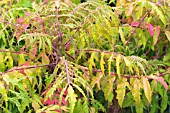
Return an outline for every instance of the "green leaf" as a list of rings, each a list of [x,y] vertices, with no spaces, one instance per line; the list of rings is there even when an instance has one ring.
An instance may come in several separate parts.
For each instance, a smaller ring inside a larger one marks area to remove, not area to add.
[[[118,102],[121,108],[122,108],[123,101],[125,96],[126,88],[126,86],[127,78],[119,78],[119,80],[117,82],[117,87],[116,92],[117,94],[116,99],[118,99]]]
[[[144,77],[142,78],[143,82],[144,92],[147,99],[149,103],[151,103],[152,97],[152,92],[149,82],[147,78]]]
[[[21,7],[28,8],[26,7],[31,7],[32,5],[31,6],[31,1],[29,0],[20,0],[18,5]]]
[[[157,95],[153,95],[151,106],[150,111],[150,113],[156,113],[159,107],[159,96]]]
[[[128,92],[126,95],[124,100],[123,103],[122,107],[125,108],[130,106],[134,106],[134,102],[133,97],[131,92]]]
[[[163,95],[161,95],[162,99],[161,104],[161,113],[165,113],[166,108],[167,109],[169,98],[165,90],[163,90]]]

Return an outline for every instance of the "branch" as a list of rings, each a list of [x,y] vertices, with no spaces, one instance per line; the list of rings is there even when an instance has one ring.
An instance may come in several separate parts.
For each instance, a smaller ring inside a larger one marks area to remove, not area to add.
[[[5,72],[0,72],[0,75],[7,73],[12,72],[16,70],[30,69],[33,68],[39,68],[53,65],[56,65],[58,63],[53,63],[51,64],[46,64],[38,66],[28,66],[18,67],[14,67],[11,69]]]
[[[147,15],[151,12],[151,9],[149,9],[142,18],[141,18],[139,23],[137,27],[136,25],[136,27],[130,35],[129,39],[127,40],[126,44],[127,46],[130,41],[133,35],[135,34],[136,30],[144,20]]]

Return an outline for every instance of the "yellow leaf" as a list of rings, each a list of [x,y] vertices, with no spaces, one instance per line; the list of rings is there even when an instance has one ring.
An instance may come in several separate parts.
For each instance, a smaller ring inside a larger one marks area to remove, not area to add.
[[[169,41],[170,41],[170,31],[165,31],[165,33]]]
[[[139,79],[135,78],[131,78],[130,80],[131,86],[131,91],[136,104],[138,107],[140,105],[141,97],[140,98],[141,92],[140,94],[141,83]]]
[[[25,57],[24,59],[25,55],[23,54],[19,54],[19,58],[18,65],[21,65],[26,62]]]
[[[90,59],[88,61],[89,65],[89,69],[91,75],[92,74],[93,68],[92,66],[96,66],[95,65],[94,61],[95,53],[96,52],[92,53]]]
[[[121,56],[119,54],[116,58],[116,68],[119,79],[120,77],[120,64]]]
[[[105,65],[104,58],[104,53],[105,52],[101,53],[100,65],[101,71],[102,69],[102,73],[103,75],[105,70],[104,67],[104,63]]]
[[[124,34],[121,27],[119,27],[119,29],[120,37],[124,45],[126,44],[126,40],[124,36]]]
[[[116,99],[118,99],[118,104],[119,102],[120,107],[122,107],[122,104],[125,96],[126,88],[126,84],[127,78],[120,78],[119,80],[118,78],[117,84],[117,88],[116,92],[117,94]]]
[[[108,100],[108,96],[109,96],[113,89],[113,83],[112,82],[110,83],[111,82],[107,83],[104,89],[104,95],[106,100]]]
[[[50,62],[50,61],[45,52],[42,52],[42,63],[45,64],[49,64]]]
[[[150,87],[150,85],[147,78],[144,77],[142,78],[143,82],[143,86],[145,95],[149,103],[151,103],[152,97],[152,91]]]
[[[102,77],[103,76],[102,73],[97,73],[97,77],[96,75],[93,79],[92,77],[92,81],[91,84],[90,84],[92,88],[93,88],[96,83],[98,88],[100,91],[100,80]]]
[[[108,61],[108,75],[111,76],[111,63],[113,58],[113,54],[112,54]]]

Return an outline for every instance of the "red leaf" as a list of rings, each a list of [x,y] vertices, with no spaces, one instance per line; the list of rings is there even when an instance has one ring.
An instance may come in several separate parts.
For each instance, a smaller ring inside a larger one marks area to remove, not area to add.
[[[22,23],[23,22],[23,18],[21,17],[17,19],[17,21],[18,23]]]
[[[138,27],[139,26],[139,22],[132,22],[131,25],[133,27]]]
[[[24,14],[27,16],[30,16],[30,13],[29,13],[25,11],[24,10]]]
[[[22,70],[18,71],[24,75],[26,75],[25,71],[23,70],[25,69],[20,69]]]
[[[26,30],[29,25],[28,24],[24,24],[22,25],[24,30]]]
[[[52,99],[51,101],[49,97],[45,102],[43,101],[44,106],[45,105],[49,105],[52,104]]]
[[[154,36],[154,26],[152,24],[148,24],[147,27],[149,32],[151,36]]]
[[[18,41],[21,34],[22,34],[22,30],[16,33],[16,38]]]
[[[161,83],[164,87],[167,92],[168,90],[168,86],[166,82],[165,82],[163,77],[151,76],[150,77],[150,78],[155,80]]]

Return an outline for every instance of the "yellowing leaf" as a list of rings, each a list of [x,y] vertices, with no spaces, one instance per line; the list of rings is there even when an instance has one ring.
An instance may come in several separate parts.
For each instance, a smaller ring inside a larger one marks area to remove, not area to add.
[[[119,27],[119,29],[120,37],[124,45],[126,44],[126,40],[124,36],[124,34],[121,27]]]
[[[140,91],[141,85],[140,80],[136,78],[132,78],[130,79],[131,87],[131,91],[136,104],[138,107],[140,105],[141,99],[140,95],[141,95]]]
[[[103,59],[104,55],[104,51],[103,53],[101,53],[100,65],[101,71],[102,69],[102,74],[104,74],[104,69],[105,71],[104,66],[105,62],[104,61],[104,57]]]
[[[155,11],[164,25],[165,27],[167,23],[166,20],[166,19],[163,13],[162,12],[155,3],[151,2],[148,1],[149,5],[151,5],[153,10]]]
[[[68,91],[68,95],[66,97],[66,101],[68,99],[70,104],[69,108],[70,106],[70,113],[74,113],[73,112],[75,105],[75,104],[77,100],[76,99],[77,95],[75,94],[72,86],[70,85],[69,84]]]
[[[167,92],[168,90],[168,86],[166,82],[165,82],[163,77],[159,77],[152,75],[148,77],[152,79],[153,79],[161,83],[164,87]]]
[[[112,54],[108,61],[108,73],[110,77],[111,75],[111,64],[113,56],[113,54]]]
[[[165,33],[169,41],[170,41],[170,31],[165,31]]]
[[[23,54],[19,54],[19,58],[18,65],[21,65],[26,62],[25,57],[24,59],[25,55]]]
[[[152,97],[152,91],[149,83],[147,78],[144,77],[142,78],[143,82],[143,86],[145,95],[149,103],[151,103]]]
[[[131,66],[132,62],[132,61],[129,60],[128,57],[124,57],[124,59],[126,66]]]
[[[106,84],[106,85],[104,89],[104,95],[106,100],[108,100],[108,96],[109,96],[113,89],[113,83],[110,83]]]
[[[102,73],[97,73],[97,77],[96,75],[93,79],[92,77],[92,81],[91,84],[90,84],[92,88],[93,88],[96,83],[98,88],[100,91],[100,80],[102,77],[103,76]]]
[[[156,45],[157,43],[160,32],[160,26],[156,26],[154,29],[153,44]]]
[[[120,106],[121,108],[122,106],[125,95],[126,89],[126,84],[127,78],[120,78],[117,82],[117,88],[116,92],[117,94],[116,99],[118,99],[118,102]]]
[[[91,75],[93,70],[92,66],[96,66],[95,65],[94,61],[95,53],[92,53],[90,59],[88,60],[89,66],[89,70]]]
[[[116,68],[119,79],[120,77],[120,64],[121,56],[119,54],[116,58]]]
[[[49,64],[49,62],[50,62],[48,57],[47,56],[45,52],[42,52],[41,56],[42,54],[42,63],[45,64]]]

